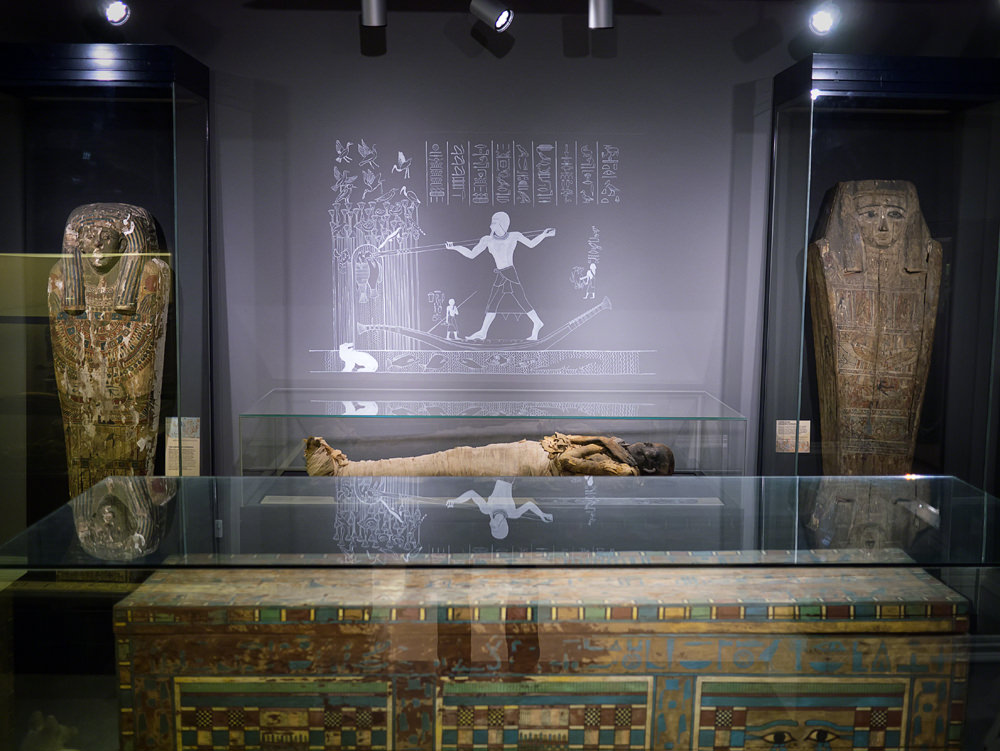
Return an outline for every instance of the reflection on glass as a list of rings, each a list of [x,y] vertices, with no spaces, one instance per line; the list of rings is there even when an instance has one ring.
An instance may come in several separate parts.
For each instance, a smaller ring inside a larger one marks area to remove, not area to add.
[[[108,561],[131,561],[156,551],[169,524],[169,501],[176,495],[176,481],[170,478],[132,477],[109,478],[71,501],[75,530],[82,548],[91,556]]]
[[[528,512],[532,513],[540,520],[547,523],[553,520],[552,514],[543,512],[532,499],[516,499],[522,501],[518,506],[512,495],[512,482],[497,479],[494,488],[488,499],[484,498],[472,488],[456,498],[447,501],[447,507],[452,509],[455,505],[465,503],[472,500],[481,512],[489,517],[489,525],[492,536],[499,540],[505,539],[509,532],[508,519],[518,519]]]
[[[803,500],[807,529],[812,533],[811,548],[852,549],[869,551],[893,548],[909,551],[922,542],[935,535],[940,525],[938,509],[931,505],[929,487],[926,483],[887,483],[874,478],[857,479],[843,477],[820,479],[814,493],[807,493]]]
[[[359,478],[339,488],[342,492],[338,494],[334,525],[334,539],[344,553],[349,555],[360,554],[374,555],[380,553],[401,555],[406,559],[421,551],[420,525],[426,516],[421,510],[418,502],[407,494],[390,478]]]

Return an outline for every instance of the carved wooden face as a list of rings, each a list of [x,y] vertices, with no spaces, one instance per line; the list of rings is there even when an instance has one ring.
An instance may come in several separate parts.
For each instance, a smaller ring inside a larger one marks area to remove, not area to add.
[[[113,227],[102,224],[85,224],[79,232],[79,247],[81,255],[88,260],[92,267],[100,273],[105,273],[114,267],[121,255],[125,240],[124,236]]]
[[[859,195],[856,201],[856,215],[865,245],[881,248],[892,247],[903,235],[907,222],[906,195],[901,191],[884,191],[877,193]]]

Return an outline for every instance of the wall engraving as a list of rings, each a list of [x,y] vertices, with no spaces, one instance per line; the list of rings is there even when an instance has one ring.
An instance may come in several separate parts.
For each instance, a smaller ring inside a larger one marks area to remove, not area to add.
[[[612,376],[648,374],[641,361],[650,350],[624,348],[607,320],[614,309],[609,283],[628,270],[615,256],[622,238],[603,230],[586,209],[614,210],[623,203],[619,145],[594,140],[469,138],[425,140],[423,164],[414,163],[414,149],[404,144],[385,146],[363,137],[335,140],[330,218],[333,271],[333,346],[314,350],[314,373],[367,373]],[[564,269],[554,276],[549,269],[554,262]],[[539,209],[557,212],[540,220]],[[470,217],[475,217],[474,234],[469,236]],[[493,279],[483,278],[489,266]],[[586,339],[575,333],[585,328]]]

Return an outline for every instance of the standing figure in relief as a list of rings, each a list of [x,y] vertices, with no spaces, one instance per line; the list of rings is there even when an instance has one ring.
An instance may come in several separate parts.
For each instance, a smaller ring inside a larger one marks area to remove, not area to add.
[[[500,302],[505,295],[511,295],[534,325],[527,340],[536,341],[543,323],[527,299],[513,263],[513,255],[518,241],[530,248],[534,248],[545,238],[554,236],[556,232],[554,228],[548,228],[532,239],[526,238],[521,232],[509,231],[510,216],[501,210],[492,216],[490,228],[491,234],[482,237],[473,249],[445,242],[445,248],[455,250],[470,259],[476,258],[483,250],[488,249],[495,261],[495,280],[487,303],[485,316],[480,330],[466,337],[467,340],[485,340],[489,329],[499,309]]]
[[[446,339],[451,339],[458,340],[458,322],[459,310],[455,302],[454,298],[450,298],[445,313]]]
[[[910,472],[927,377],[936,318],[942,265],[941,245],[931,237],[921,211],[915,187],[906,181],[870,180],[840,183],[828,195],[808,253],[808,285],[811,302],[821,417],[824,474],[833,475],[869,475],[902,474]]]
[[[68,217],[63,240],[63,258],[52,267],[48,282],[48,305],[55,372],[64,426],[71,497],[79,494],[107,476],[152,474],[157,437],[171,273],[166,263],[152,255],[158,249],[154,219],[144,208],[120,203],[99,203],[77,207]]]

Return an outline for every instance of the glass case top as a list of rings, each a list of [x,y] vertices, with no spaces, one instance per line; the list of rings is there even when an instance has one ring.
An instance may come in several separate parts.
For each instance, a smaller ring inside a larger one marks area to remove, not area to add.
[[[545,478],[427,477],[314,478],[304,477],[228,478],[108,478],[0,547],[0,568],[59,569],[198,567],[559,566],[799,566],[916,565],[928,567],[997,566],[998,500],[950,477],[823,478],[685,477],[577,477]]]
[[[583,417],[601,419],[696,419],[745,421],[745,417],[704,391],[614,391],[427,389],[274,389],[242,413],[240,417],[319,416],[418,418],[424,417],[505,418]]]

